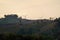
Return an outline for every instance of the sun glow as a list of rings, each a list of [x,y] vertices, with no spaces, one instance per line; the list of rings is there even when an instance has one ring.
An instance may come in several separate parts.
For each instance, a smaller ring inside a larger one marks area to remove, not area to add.
[[[0,0],[0,19],[2,16],[3,18],[6,13],[6,15],[13,14],[17,14],[20,18],[20,16],[24,18],[30,19],[34,19],[45,18],[54,17],[52,18],[60,17],[60,0]]]

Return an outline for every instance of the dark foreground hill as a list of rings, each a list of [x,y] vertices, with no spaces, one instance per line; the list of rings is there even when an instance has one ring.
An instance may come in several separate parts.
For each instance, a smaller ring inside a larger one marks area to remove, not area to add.
[[[17,15],[5,15],[5,18],[0,19],[0,34],[4,33],[3,34],[5,35],[0,35],[1,36],[5,37],[6,36],[7,38],[6,33],[8,36],[8,33],[10,37],[13,37],[11,38],[17,37],[19,40],[19,37],[22,36],[20,37],[24,40],[25,38],[29,38],[29,39],[33,37],[31,36],[34,36],[38,37],[38,39],[37,40],[40,38],[40,39],[45,40],[43,39],[50,40],[48,39],[52,40],[55,39],[53,40],[58,40],[60,37],[60,18],[54,19],[55,20],[47,19],[43,19],[35,20],[31,20],[19,18],[18,17]],[[15,35],[18,35],[16,34],[21,35],[18,37]],[[12,33],[11,36],[10,35],[9,33]],[[40,37],[41,35],[41,39]],[[36,38],[34,37],[32,38]],[[26,35],[27,35],[27,36],[26,37]],[[25,37],[24,38],[24,36],[25,36]],[[26,40],[27,40],[27,39],[26,39]]]

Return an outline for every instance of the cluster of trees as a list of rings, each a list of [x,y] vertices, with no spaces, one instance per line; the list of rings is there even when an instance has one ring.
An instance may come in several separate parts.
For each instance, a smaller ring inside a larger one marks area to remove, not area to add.
[[[0,19],[0,33],[1,33],[1,29],[4,30],[4,28],[6,28],[7,32],[8,30],[7,29],[9,29],[9,31],[13,31],[13,32],[17,30],[19,31],[16,32],[16,34],[7,33],[7,34],[0,34],[0,40],[60,40],[60,18],[57,18],[53,20],[43,19],[42,20],[28,20],[28,21],[26,21],[28,19],[24,20],[22,19],[22,20],[17,17],[17,15],[8,15],[8,16],[5,15],[6,18]],[[25,23],[25,24],[22,24],[22,23]],[[10,22],[11,24],[9,24]],[[15,22],[16,24],[14,24]],[[7,27],[5,27],[6,25]],[[2,31],[5,32],[5,31]],[[16,20],[14,21],[14,20]],[[11,23],[11,22],[13,22]],[[4,24],[4,23],[6,23]],[[18,23],[20,23],[18,24]],[[22,22],[23,21],[23,22]],[[25,22],[26,22],[26,23]],[[13,24],[12,23],[13,23]],[[26,23],[27,23],[27,24]],[[8,25],[7,25],[8,24]],[[3,28],[4,27],[4,28]],[[18,29],[19,29],[19,30]],[[13,31],[14,30],[14,31]]]
[[[0,34],[0,40],[60,40],[60,38],[57,38],[54,36],[42,35],[42,34],[38,36],[32,35],[22,35],[14,34],[8,33],[10,34]]]

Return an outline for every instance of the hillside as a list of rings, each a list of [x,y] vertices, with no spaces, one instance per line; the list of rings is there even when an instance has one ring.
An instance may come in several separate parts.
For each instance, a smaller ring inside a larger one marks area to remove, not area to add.
[[[51,34],[55,32],[53,31],[55,31],[59,28],[60,29],[57,25],[57,23],[58,23],[60,22],[55,20],[57,19],[53,20],[45,19],[34,20],[31,20],[19,18],[18,17],[17,15],[8,15],[6,16],[5,14],[5,18],[1,19],[0,20],[0,33],[14,33],[18,34],[29,35],[34,34],[34,35],[38,34],[38,35],[42,33],[45,34]],[[57,29],[55,28],[58,27]],[[58,18],[57,20],[59,20]]]

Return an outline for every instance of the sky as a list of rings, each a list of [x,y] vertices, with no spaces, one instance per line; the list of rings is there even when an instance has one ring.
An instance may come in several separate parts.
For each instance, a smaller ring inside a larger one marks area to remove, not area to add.
[[[0,19],[2,16],[3,18],[5,14],[8,15],[13,14],[17,14],[20,18],[20,16],[24,18],[31,19],[40,19],[45,18],[54,17],[52,18],[60,17],[60,0],[0,0]]]

